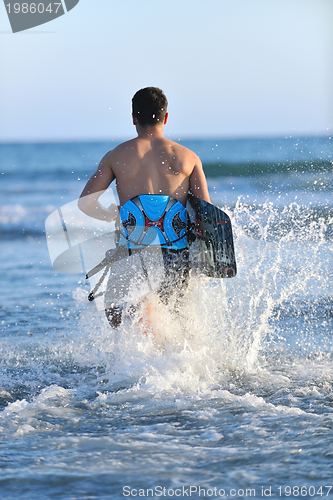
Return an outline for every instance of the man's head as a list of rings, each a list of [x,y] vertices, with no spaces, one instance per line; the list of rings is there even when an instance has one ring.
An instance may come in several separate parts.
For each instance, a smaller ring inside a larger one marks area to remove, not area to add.
[[[167,106],[168,104],[167,99],[163,92],[159,88],[153,87],[147,87],[136,92],[132,99],[132,109],[133,115],[136,119],[141,127],[144,127],[158,125],[163,125],[167,111]]]

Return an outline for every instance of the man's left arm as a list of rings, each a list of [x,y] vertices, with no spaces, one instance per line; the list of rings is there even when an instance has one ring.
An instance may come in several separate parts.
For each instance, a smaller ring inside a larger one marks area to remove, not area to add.
[[[103,157],[95,173],[91,176],[82,192],[78,201],[78,206],[81,211],[90,216],[100,220],[104,220],[109,222],[117,218],[118,213],[118,209],[117,205],[111,205],[107,208],[102,206],[99,201],[100,196],[104,193],[111,183],[115,178],[113,171],[112,172],[110,153],[109,153]]]

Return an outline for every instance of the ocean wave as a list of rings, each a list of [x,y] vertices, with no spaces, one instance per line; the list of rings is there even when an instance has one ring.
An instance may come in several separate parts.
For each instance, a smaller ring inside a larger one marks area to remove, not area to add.
[[[322,174],[327,173],[332,174],[333,160],[310,160],[301,162],[300,161],[272,162],[263,162],[259,161],[253,162],[247,161],[234,163],[226,162],[217,162],[215,161],[203,163],[205,173],[207,178],[224,177],[260,177],[267,174],[277,174],[277,173],[289,175],[295,173],[303,174],[307,172],[321,173]]]
[[[45,233],[45,218],[56,208],[52,205],[46,205],[39,207],[29,207],[19,204],[13,205],[4,205],[0,207],[0,233],[2,238],[18,238],[33,235],[41,235]]]
[[[333,207],[308,206],[294,203],[280,207],[275,206],[270,201],[262,204],[246,203],[240,198],[232,210],[236,225],[235,234],[243,234],[256,240],[275,241],[286,239],[292,242],[311,242],[324,240],[327,241],[333,239]]]

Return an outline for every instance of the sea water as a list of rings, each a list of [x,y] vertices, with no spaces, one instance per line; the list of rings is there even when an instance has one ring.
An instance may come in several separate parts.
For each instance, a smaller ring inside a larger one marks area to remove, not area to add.
[[[192,278],[177,316],[153,296],[155,335],[143,335],[139,324],[125,322],[117,332],[111,330],[102,312],[86,299],[90,288],[82,275],[59,274],[51,267],[44,230],[45,219],[55,209],[77,198],[102,156],[117,143],[1,144],[0,271],[1,275],[0,432],[0,499],[16,498],[29,500],[58,499],[184,498],[271,497],[333,498],[333,367],[332,363],[333,191],[333,149],[331,137],[264,139],[182,141],[202,157],[213,202],[230,215],[233,226],[238,273],[234,279]]]

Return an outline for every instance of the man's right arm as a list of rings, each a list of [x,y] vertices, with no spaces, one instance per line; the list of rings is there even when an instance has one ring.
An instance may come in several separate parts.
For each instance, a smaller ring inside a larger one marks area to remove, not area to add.
[[[211,203],[210,197],[208,189],[206,177],[202,165],[201,161],[197,156],[195,164],[192,172],[190,176],[190,192],[194,195],[203,200]]]

